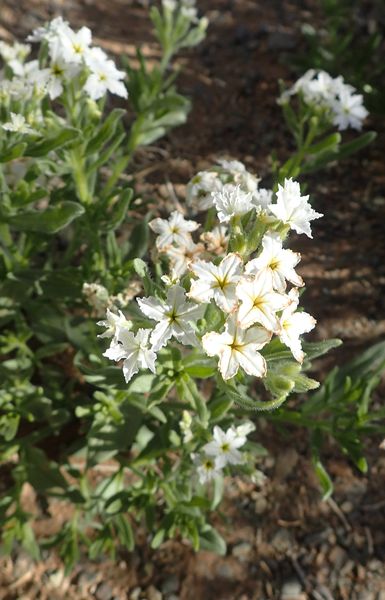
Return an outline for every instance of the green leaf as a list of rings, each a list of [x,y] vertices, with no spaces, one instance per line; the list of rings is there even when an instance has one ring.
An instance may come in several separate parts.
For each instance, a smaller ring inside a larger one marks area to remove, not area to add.
[[[334,487],[333,488],[333,483],[331,479],[319,458],[315,458],[317,459],[313,459],[313,464],[315,471],[320,483],[323,495],[322,499],[325,501],[332,495]]]
[[[338,145],[341,141],[341,133],[334,133],[324,138],[322,141],[321,141],[307,149],[308,154],[318,154],[327,150],[334,150]]]
[[[84,214],[84,209],[80,204],[70,201],[65,201],[41,211],[27,211],[8,218],[7,221],[11,228],[21,231],[27,231],[49,234],[54,234],[68,226],[74,220]]]
[[[86,147],[85,154],[87,156],[94,153],[98,152],[102,147],[115,133],[119,123],[126,111],[122,109],[113,109],[104,122],[97,133],[88,143]]]
[[[103,223],[101,225],[102,228],[107,231],[111,230],[115,230],[121,225],[125,218],[131,202],[133,197],[133,190],[130,188],[124,190],[120,197],[116,201],[113,205],[111,209],[107,213],[107,220]]]
[[[304,342],[302,345],[304,351],[307,359],[312,360],[321,356],[327,353],[331,350],[338,347],[343,343],[341,339],[335,338],[317,342]]]
[[[135,546],[135,542],[132,528],[130,523],[127,517],[123,514],[119,514],[114,516],[112,520],[117,530],[119,540],[124,547],[129,551],[133,551]]]
[[[22,142],[15,144],[12,146],[5,149],[0,155],[0,163],[5,163],[20,157],[21,156],[22,156],[27,146],[26,142]]]
[[[26,149],[24,155],[31,157],[39,157],[46,156],[50,152],[64,146],[69,142],[80,136],[81,131],[73,128],[63,128],[59,133],[51,137],[45,138],[41,141],[29,144]]]
[[[222,537],[212,526],[206,525],[205,529],[200,531],[200,545],[201,549],[207,550],[215,553],[222,556],[226,555],[227,548],[225,540]]]

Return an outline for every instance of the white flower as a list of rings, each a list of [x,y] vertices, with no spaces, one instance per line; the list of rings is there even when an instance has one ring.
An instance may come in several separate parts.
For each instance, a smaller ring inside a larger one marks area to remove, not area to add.
[[[49,97],[53,100],[60,96],[63,91],[63,82],[70,80],[78,74],[79,70],[78,65],[68,62],[63,59],[61,46],[58,40],[54,40],[51,45],[51,62],[48,68],[41,71],[41,75],[46,74],[46,86]]]
[[[219,475],[220,475],[222,470],[216,465],[216,461],[212,458],[208,456],[202,455],[198,455],[192,454],[191,456],[196,467],[200,483],[204,484],[212,480]]]
[[[200,239],[206,243],[208,252],[219,255],[225,253],[229,240],[229,235],[227,227],[223,225],[217,225],[212,231],[208,231],[201,234]]]
[[[267,233],[263,238],[262,243],[263,249],[260,255],[246,264],[245,269],[245,274],[256,274],[264,270],[270,279],[272,288],[280,292],[284,292],[286,288],[286,279],[296,286],[303,286],[303,279],[295,272],[294,268],[300,261],[301,255],[288,249],[283,249],[282,245],[282,241],[279,235],[274,233]]]
[[[95,48],[86,58],[87,65],[92,72],[87,79],[84,88],[85,92],[95,101],[103,97],[107,91],[113,94],[124,98],[128,98],[128,93],[124,84],[121,80],[126,76],[125,72],[118,70],[112,60],[107,59],[105,54],[100,48]]]
[[[299,297],[298,290],[294,288],[290,291],[289,296],[291,302],[288,307],[284,309],[280,318],[280,328],[279,338],[282,343],[289,347],[294,357],[298,362],[302,363],[304,358],[300,338],[301,335],[310,331],[315,327],[316,321],[310,314],[296,310],[299,302]]]
[[[123,366],[123,373],[127,384],[135,374],[141,369],[139,368],[148,369],[155,374],[155,363],[157,356],[154,350],[149,345],[149,339],[151,330],[147,329],[139,329],[136,335],[126,329],[120,329],[116,340],[112,342],[110,348],[104,352],[103,356],[115,361],[119,361],[124,359]]]
[[[348,90],[344,89],[339,94],[338,99],[333,102],[332,107],[334,113],[333,120],[333,124],[337,126],[340,131],[344,130],[350,127],[358,130],[362,130],[362,123],[369,114],[363,104],[363,96],[360,94],[353,94]]]
[[[4,130],[16,133],[25,134],[37,134],[38,132],[28,125],[24,116],[20,114],[16,114],[11,111],[10,116],[11,120],[3,124],[2,127]]]
[[[85,282],[82,287],[82,292],[86,299],[89,305],[97,311],[105,311],[109,303],[109,292],[104,286],[97,283],[89,283]]]
[[[263,188],[259,188],[253,193],[252,202],[255,207],[260,210],[266,210],[271,202],[272,202],[273,192],[272,190]]]
[[[238,436],[243,437],[244,437],[248,436],[251,432],[255,431],[256,428],[253,422],[247,421],[238,426],[235,427],[236,432]]]
[[[218,214],[219,222],[224,223],[228,222],[236,215],[242,215],[252,210],[253,206],[251,193],[244,192],[239,185],[236,186],[232,184],[225,184],[220,192],[212,192],[212,198]]]
[[[224,380],[230,379],[236,375],[240,366],[248,375],[260,377],[264,376],[266,372],[266,361],[258,351],[271,339],[271,332],[261,327],[253,327],[247,330],[241,330],[236,323],[237,315],[230,317],[225,325],[225,331],[221,334],[214,332],[210,332],[204,335],[202,339],[202,344],[205,351],[208,356],[219,356],[219,370]]]
[[[200,226],[197,222],[189,220],[185,220],[182,214],[177,211],[173,211],[168,220],[159,218],[153,219],[149,224],[150,227],[158,236],[156,243],[158,249],[162,249],[174,243],[183,246],[190,242],[191,239],[190,232],[194,231]]]
[[[59,36],[61,48],[62,58],[65,62],[76,63],[81,63],[87,54],[92,41],[92,31],[87,27],[83,27],[77,32],[73,31],[70,27],[64,27],[59,30]]]
[[[187,271],[188,267],[194,258],[202,254],[204,247],[202,244],[195,244],[191,238],[187,238],[182,245],[176,246],[168,246],[164,248],[164,252],[169,258],[174,274],[180,277]]]
[[[137,299],[141,311],[149,318],[158,322],[151,336],[151,341],[155,351],[166,345],[170,338],[175,337],[181,344],[197,346],[198,342],[190,321],[196,321],[202,317],[204,312],[204,307],[185,301],[185,290],[180,286],[176,285],[169,288],[167,295],[167,299],[165,303],[153,297]]]
[[[230,252],[221,262],[218,266],[206,261],[198,260],[190,264],[190,269],[194,275],[199,279],[192,281],[190,290],[187,295],[198,302],[202,302],[209,303],[211,299],[225,312],[231,312],[237,307],[237,300],[235,292],[236,286],[240,279],[242,274],[243,262],[240,256]]]
[[[98,337],[103,338],[112,338],[116,341],[121,330],[124,329],[130,330],[132,326],[131,321],[128,321],[120,309],[117,314],[109,309],[107,309],[106,314],[106,320],[101,321],[97,322],[97,325],[107,328],[106,331],[98,335]]]
[[[231,174],[234,183],[240,185],[241,189],[246,192],[250,192],[254,194],[257,191],[260,179],[248,171],[243,163],[239,161],[235,160],[230,160],[219,159],[218,162],[222,168],[226,171]]]
[[[241,453],[238,449],[246,443],[246,436],[241,435],[232,427],[225,432],[218,426],[215,426],[213,432],[213,441],[206,444],[203,448],[203,450],[207,455],[215,458],[215,466],[217,469],[222,468],[229,464],[237,465],[243,463],[243,457]]]
[[[27,37],[27,41],[36,42],[40,42],[44,40],[50,41],[54,39],[59,36],[70,28],[69,23],[60,16],[55,18],[50,22],[46,26],[35,29],[32,34]]]
[[[221,190],[223,186],[218,173],[213,171],[200,171],[191,179],[186,188],[186,197],[187,203],[198,211],[203,211],[207,210],[213,206],[212,192]]]
[[[289,302],[288,296],[273,291],[270,278],[266,272],[262,271],[254,276],[244,277],[237,286],[236,290],[236,294],[241,303],[238,312],[238,323],[241,328],[246,329],[255,323],[259,323],[268,330],[274,332],[279,332],[279,321],[277,317],[276,312],[283,309]]]
[[[304,233],[311,238],[312,234],[309,221],[322,217],[323,215],[313,210],[308,202],[309,196],[301,196],[299,183],[291,179],[285,179],[284,186],[278,184],[277,200],[277,204],[270,204],[268,207],[275,217],[284,223],[288,225],[299,234]]]
[[[190,442],[193,438],[193,434],[191,428],[192,422],[192,418],[190,413],[186,410],[184,410],[182,414],[182,418],[179,422],[179,426],[182,432],[183,436],[183,442],[186,443]]]

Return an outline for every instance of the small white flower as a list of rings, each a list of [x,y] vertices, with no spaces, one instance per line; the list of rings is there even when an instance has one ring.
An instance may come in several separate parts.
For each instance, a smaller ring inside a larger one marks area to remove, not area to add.
[[[160,249],[166,248],[174,243],[181,246],[185,245],[190,242],[191,239],[190,232],[194,231],[199,227],[199,223],[191,220],[185,220],[181,213],[177,211],[173,211],[168,220],[159,218],[153,219],[149,224],[150,228],[158,235],[156,242],[157,248]]]
[[[272,201],[273,195],[273,190],[263,188],[259,188],[253,193],[252,202],[255,207],[260,210],[267,210],[269,205]]]
[[[169,288],[167,295],[167,299],[165,303],[153,297],[137,299],[141,311],[149,318],[158,322],[151,336],[151,341],[155,351],[166,345],[170,338],[175,337],[181,344],[197,346],[198,342],[191,323],[203,317],[204,307],[185,301],[185,290],[180,286],[176,285]]]
[[[280,292],[284,292],[286,288],[286,279],[298,287],[303,285],[303,279],[295,272],[294,268],[300,261],[301,255],[288,249],[283,249],[282,245],[282,241],[279,235],[274,233],[267,233],[263,238],[262,243],[263,249],[260,255],[246,264],[245,269],[246,274],[256,274],[262,271],[266,272],[271,282],[272,288]]]
[[[182,414],[182,418],[179,422],[179,426],[181,431],[182,431],[183,437],[183,442],[185,443],[189,443],[193,438],[193,434],[191,428],[192,422],[192,418],[190,413],[186,410],[184,410]]]
[[[11,120],[8,122],[3,124],[2,127],[4,130],[16,133],[25,134],[37,134],[38,132],[28,125],[24,116],[20,114],[18,114],[11,112],[10,115]]]
[[[251,432],[255,431],[256,428],[253,422],[248,421],[240,425],[235,427],[236,432],[238,436],[243,437],[247,437]]]
[[[121,80],[126,76],[125,72],[118,70],[112,60],[107,59],[105,54],[100,48],[96,48],[86,56],[86,62],[91,72],[85,84],[84,89],[87,94],[95,101],[103,97],[108,91],[113,94],[124,98],[128,98],[128,93],[124,84]]]
[[[299,183],[291,179],[285,179],[284,186],[278,184],[277,200],[277,204],[270,204],[268,207],[275,217],[284,223],[288,225],[299,234],[304,233],[311,238],[312,234],[309,221],[322,217],[323,215],[313,210],[308,202],[309,196],[301,196]]]
[[[368,115],[369,114],[363,104],[363,96],[360,94],[353,94],[348,90],[344,89],[339,94],[338,99],[332,103],[332,108],[334,113],[333,120],[333,124],[337,126],[340,131],[344,130],[350,127],[357,130],[361,130],[363,122]]]
[[[87,54],[92,41],[92,31],[87,27],[82,27],[77,33],[68,27],[63,27],[59,32],[60,45],[61,45],[62,58],[65,62],[76,63],[78,64],[82,62]]]
[[[171,266],[174,274],[180,277],[185,274],[191,262],[204,251],[204,246],[201,244],[195,244],[191,238],[187,238],[182,245],[174,246],[168,246],[164,248],[165,254],[169,257]]]
[[[280,328],[279,338],[282,343],[289,347],[294,357],[298,362],[302,363],[304,358],[304,354],[302,350],[300,336],[304,333],[311,331],[316,326],[316,320],[308,313],[296,310],[299,302],[299,297],[298,290],[294,288],[290,291],[289,296],[291,303],[284,309],[280,318]]]
[[[230,316],[225,325],[225,331],[221,334],[214,332],[210,332],[204,335],[202,339],[202,344],[205,351],[208,356],[219,356],[219,369],[223,379],[225,380],[233,378],[237,373],[240,366],[248,375],[259,377],[263,377],[266,372],[266,361],[258,351],[271,340],[271,332],[261,327],[254,326],[247,330],[239,328],[236,321],[238,316]]]
[[[141,369],[139,368],[148,369],[155,374],[155,363],[157,356],[154,350],[149,346],[149,339],[151,330],[147,329],[139,329],[135,336],[132,332],[126,329],[119,329],[117,339],[113,341],[109,349],[106,350],[103,355],[111,360],[118,361],[124,359],[123,366],[123,373],[127,384],[135,374]]]
[[[221,262],[218,266],[206,261],[197,260],[190,264],[190,270],[199,279],[192,281],[190,290],[187,295],[198,302],[210,303],[211,298],[225,312],[231,312],[237,307],[237,300],[235,292],[236,286],[242,276],[243,262],[240,256],[230,252]]]
[[[107,309],[106,314],[106,320],[100,321],[96,324],[102,327],[106,327],[106,331],[98,335],[98,337],[103,338],[112,338],[116,340],[121,330],[124,329],[130,330],[132,326],[132,322],[127,320],[120,309],[117,314],[109,309]]]
[[[35,29],[32,34],[27,37],[27,41],[36,42],[40,42],[44,40],[50,41],[56,38],[61,35],[69,29],[69,23],[60,16],[55,18],[50,22],[46,26]]]
[[[222,470],[218,467],[217,467],[215,459],[208,456],[202,455],[198,455],[192,454],[191,456],[196,467],[200,483],[203,484],[207,483],[212,480],[216,477],[221,474]]]
[[[222,168],[232,176],[233,183],[239,185],[244,192],[256,193],[257,191],[260,179],[248,171],[243,163],[239,161],[235,160],[230,160],[219,159],[218,162]]]
[[[253,206],[251,193],[244,192],[239,185],[236,186],[232,184],[225,184],[220,192],[212,192],[212,198],[218,214],[218,218],[221,223],[226,223],[230,221],[232,217],[239,215],[243,215],[252,210]]]
[[[218,225],[211,231],[204,232],[200,237],[201,240],[206,243],[208,252],[219,255],[223,254],[226,250],[228,245],[229,239],[229,235],[227,227],[223,225]]]
[[[106,310],[109,303],[109,292],[104,286],[97,283],[89,283],[85,282],[82,287],[82,292],[86,299],[89,305],[94,308],[97,312]]]
[[[41,75],[46,74],[46,87],[49,97],[53,100],[60,96],[63,91],[63,83],[72,79],[79,73],[79,69],[78,65],[68,62],[63,59],[61,46],[59,40],[54,40],[51,45],[51,62],[48,68],[41,71]]]
[[[236,294],[241,303],[238,312],[238,323],[241,328],[246,329],[255,323],[259,323],[268,330],[272,332],[279,332],[279,320],[276,313],[288,305],[289,301],[288,296],[273,291],[271,279],[264,270],[254,276],[244,277],[237,286],[236,290]]]
[[[207,210],[213,206],[212,192],[220,191],[223,186],[218,173],[214,171],[200,171],[191,179],[186,188],[186,199],[187,203],[198,211],[203,211]]]
[[[246,443],[246,436],[239,435],[235,429],[231,427],[225,433],[219,426],[215,426],[213,433],[213,441],[206,444],[203,448],[203,450],[207,455],[215,458],[215,467],[218,469],[223,468],[229,464],[235,465],[243,463],[243,457],[241,453],[238,449]]]

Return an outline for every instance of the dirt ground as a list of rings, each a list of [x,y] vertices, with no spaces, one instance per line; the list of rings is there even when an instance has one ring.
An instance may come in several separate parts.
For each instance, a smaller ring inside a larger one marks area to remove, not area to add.
[[[228,482],[227,499],[216,524],[228,542],[228,556],[221,558],[206,552],[194,554],[184,542],[167,542],[157,551],[150,551],[144,531],[137,531],[138,547],[132,554],[120,554],[117,561],[90,562],[83,557],[70,577],[66,577],[59,559],[51,552],[37,566],[21,551],[0,561],[0,600],[68,599],[129,600],[278,600],[385,600],[385,453],[375,441],[368,444],[369,473],[364,477],[331,446],[325,462],[337,488],[332,500],[323,503],[309,458],[306,432],[290,431],[285,434],[272,433],[271,426],[263,422],[258,426],[271,454],[260,463],[267,480],[259,486],[240,479]],[[195,172],[212,164],[219,156],[239,159],[268,182],[272,149],[283,159],[290,154],[290,144],[276,100],[279,78],[289,81],[295,77],[286,60],[301,45],[300,24],[318,20],[317,0],[199,0],[201,11],[211,19],[206,41],[179,60],[185,66],[180,82],[181,91],[192,99],[193,107],[188,124],[175,130],[157,144],[138,153],[133,168],[142,172],[142,193],[166,194],[171,182],[177,194],[183,193],[184,185]],[[357,156],[308,179],[316,209],[326,215],[314,225],[314,240],[299,238],[293,244],[303,255],[300,272],[307,282],[305,306],[318,320],[317,337],[341,337],[346,344],[334,354],[336,364],[385,336],[385,237],[383,229],[385,204],[384,123],[371,116],[366,127],[380,132],[377,141]],[[94,32],[96,41],[112,52],[133,54],[134,45],[142,43],[148,56],[156,55],[145,3],[132,0],[2,0],[0,11],[0,39],[23,38],[27,32],[52,16],[62,14],[75,26],[88,25]]]

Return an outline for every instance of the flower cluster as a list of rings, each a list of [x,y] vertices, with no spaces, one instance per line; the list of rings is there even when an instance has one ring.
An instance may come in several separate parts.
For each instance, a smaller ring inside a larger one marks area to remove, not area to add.
[[[111,345],[105,354],[110,360],[123,361],[123,370],[127,382],[141,368],[147,368],[154,372],[157,354],[172,341],[203,350],[210,357],[218,356],[218,368],[223,380],[233,379],[241,368],[247,375],[263,378],[267,372],[266,362],[260,351],[275,335],[289,348],[297,361],[302,362],[304,357],[301,346],[300,336],[314,327],[315,321],[308,313],[299,310],[299,289],[304,283],[295,268],[300,259],[300,255],[284,247],[284,239],[289,229],[311,236],[310,221],[322,216],[310,207],[307,196],[301,196],[299,184],[289,179],[279,186],[275,201],[263,208],[254,206],[253,192],[244,192],[244,181],[251,180],[250,187],[259,180],[244,176],[247,172],[239,167],[237,172],[242,173],[242,183],[225,183],[219,192],[215,185],[210,198],[217,210],[218,220],[229,225],[230,231],[241,226],[243,217],[259,230],[262,222],[263,232],[254,257],[248,252],[226,247],[224,240],[228,239],[222,225],[216,226],[209,236],[207,231],[202,238],[207,244],[195,244],[191,235],[200,227],[197,222],[185,219],[181,213],[174,211],[168,219],[154,219],[149,225],[157,235],[156,243],[157,251],[169,257],[171,275],[160,276],[161,283],[166,283],[167,291],[163,292],[160,284],[156,289],[156,295],[136,299],[140,311],[147,321],[140,320],[140,327],[135,335],[131,330],[135,326],[110,312],[106,324],[112,338]],[[217,315],[219,324],[213,331],[205,318],[209,306]],[[189,259],[178,262],[176,255],[183,255]],[[219,237],[224,246],[218,253]],[[227,204],[222,200],[226,193]],[[288,283],[293,287],[287,292]],[[250,214],[257,218],[253,222]]]
[[[281,95],[280,102],[282,103],[287,102],[290,96],[300,94],[307,104],[318,106],[324,109],[327,113],[333,125],[337,127],[341,131],[350,128],[360,130],[368,112],[363,104],[363,97],[352,85],[345,83],[342,76],[332,78],[326,71],[318,71],[311,69],[300,78],[296,82],[292,87]]]
[[[241,161],[219,160],[217,166],[209,170],[198,172],[187,185],[186,196],[188,205],[197,211],[205,211],[215,206],[219,212],[224,205],[228,209],[232,202],[236,204],[238,215],[246,212],[252,208],[263,209],[272,201],[272,191],[259,187],[260,179],[248,171]],[[223,218],[218,214],[221,223],[229,220],[225,214]]]
[[[0,93],[22,100],[37,96],[41,98],[47,95],[52,101],[62,95],[65,87],[74,86],[75,77],[77,83],[91,99],[96,101],[104,96],[108,92],[127,99],[127,90],[123,82],[126,73],[117,69],[114,63],[100,47],[92,46],[92,34],[90,28],[84,27],[75,32],[62,17],[56,17],[47,26],[36,29],[27,39],[31,42],[40,42],[46,49],[47,59],[24,61],[30,50],[30,45],[16,44],[10,46],[2,42],[0,46],[0,54],[10,70],[10,74],[2,75],[0,82]]]
[[[215,426],[213,432],[212,440],[203,446],[201,454],[197,455],[193,454],[192,457],[197,469],[199,480],[202,484],[209,482],[217,476],[221,474],[224,468],[229,465],[241,465],[244,461],[244,456],[239,449],[247,442],[247,435],[256,428],[250,421],[237,427],[232,426],[224,432],[219,426]]]

